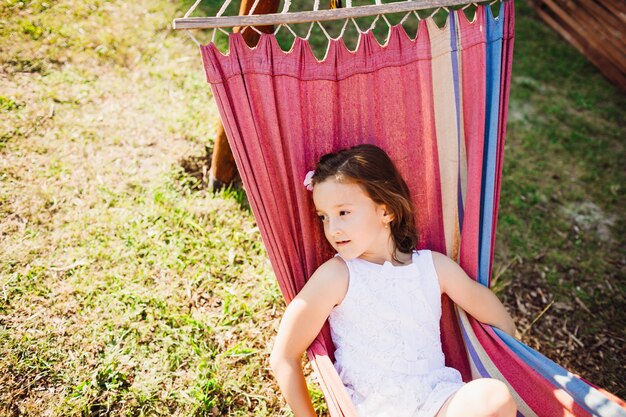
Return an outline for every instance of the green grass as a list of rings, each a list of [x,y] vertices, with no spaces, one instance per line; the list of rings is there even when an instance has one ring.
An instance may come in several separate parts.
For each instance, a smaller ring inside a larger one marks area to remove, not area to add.
[[[86,415],[263,416],[290,415],[268,370],[267,359],[284,305],[243,191],[233,188],[214,195],[181,168],[211,147],[217,115],[195,46],[184,33],[170,31],[171,18],[182,15],[191,2],[52,1],[8,1],[0,3],[0,73],[0,415]],[[549,31],[522,2],[518,2],[517,37],[495,267],[499,294],[515,315],[526,341],[578,373],[623,396],[624,376],[617,353],[624,327],[624,237],[623,108],[626,100],[571,48]],[[324,401],[312,377],[309,384],[319,412],[324,415]],[[573,349],[564,328],[579,338],[590,349]],[[554,299],[555,305],[529,328],[541,309]],[[214,12],[216,2],[204,2],[199,14]],[[586,314],[574,296],[594,314]]]
[[[281,401],[271,378],[265,361],[283,304],[255,224],[239,190],[212,195],[199,191],[194,179],[183,172],[178,163],[210,145],[216,116],[195,48],[186,36],[169,30],[171,17],[182,14],[184,5],[139,3],[66,1],[54,3],[32,2],[4,2],[0,7],[2,37],[12,45],[0,52],[3,68],[1,109],[2,117],[0,212],[2,216],[0,265],[0,415],[251,415],[280,415]]]

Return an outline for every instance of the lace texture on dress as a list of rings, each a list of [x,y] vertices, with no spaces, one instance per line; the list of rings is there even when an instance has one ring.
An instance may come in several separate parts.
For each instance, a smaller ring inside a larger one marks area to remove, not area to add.
[[[348,291],[342,303],[333,309],[329,318],[331,333],[335,347],[335,366],[358,412],[360,417],[433,417],[448,397],[463,385],[460,373],[456,370],[445,366],[440,337],[439,323],[441,315],[440,290],[430,251],[413,252],[411,265],[395,266],[387,261],[383,266],[357,258],[346,262],[350,274]]]

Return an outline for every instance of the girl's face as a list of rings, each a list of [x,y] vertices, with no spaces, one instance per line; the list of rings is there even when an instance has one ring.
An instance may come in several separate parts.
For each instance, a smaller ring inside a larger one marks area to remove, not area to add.
[[[345,259],[361,258],[372,262],[381,263],[389,259],[393,250],[393,244],[389,227],[385,227],[393,219],[393,215],[388,213],[385,205],[375,203],[366,193],[361,186],[351,182],[337,182],[331,178],[321,183],[315,185],[313,191],[313,198],[317,213],[323,223],[326,238],[335,250]]]

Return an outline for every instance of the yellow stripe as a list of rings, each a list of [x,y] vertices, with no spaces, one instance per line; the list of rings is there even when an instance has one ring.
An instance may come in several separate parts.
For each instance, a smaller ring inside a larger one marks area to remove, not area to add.
[[[457,220],[457,178],[458,161],[457,128],[454,91],[451,87],[453,83],[452,65],[449,44],[450,46],[449,26],[439,29],[433,20],[429,17],[427,24],[431,46],[433,95],[434,111],[441,186],[444,233],[447,255],[456,260],[458,253],[454,245]]]

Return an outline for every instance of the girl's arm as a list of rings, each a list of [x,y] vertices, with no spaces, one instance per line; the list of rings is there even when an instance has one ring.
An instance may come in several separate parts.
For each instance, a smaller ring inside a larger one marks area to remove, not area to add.
[[[303,373],[301,360],[302,355],[318,334],[334,306],[342,301],[347,291],[349,276],[348,270],[343,260],[339,258],[333,258],[320,266],[300,292],[291,302],[288,306],[281,321],[273,349],[270,358],[270,365],[285,398],[296,417],[307,417],[316,415],[310,398]]]
[[[445,255],[436,252],[432,252],[433,260],[438,277],[442,293],[446,293],[452,300],[466,312],[481,322],[494,326],[515,337],[515,323],[503,305],[493,292],[486,287],[470,278],[460,266]]]

